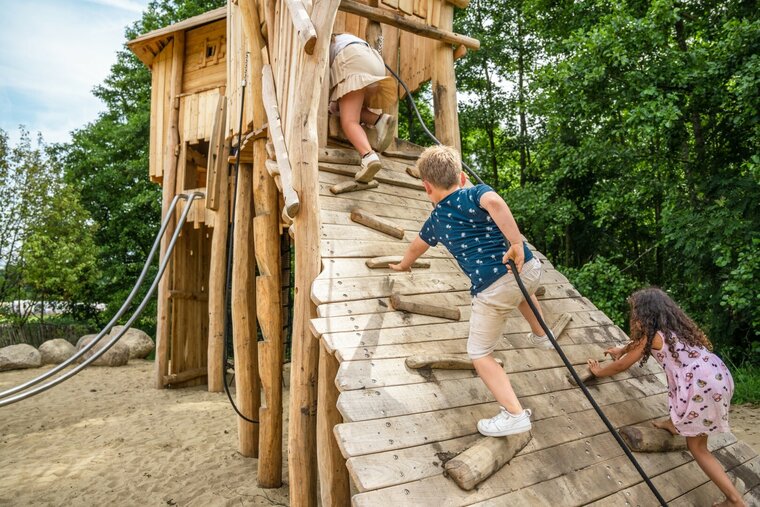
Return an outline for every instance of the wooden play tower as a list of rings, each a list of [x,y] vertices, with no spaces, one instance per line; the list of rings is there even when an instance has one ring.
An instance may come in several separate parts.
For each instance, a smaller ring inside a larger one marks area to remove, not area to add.
[[[281,255],[283,241],[291,241],[296,253],[287,453],[291,505],[501,505],[653,505],[651,496],[577,388],[570,385],[558,357],[530,348],[525,321],[516,316],[506,322],[505,341],[497,350],[519,395],[534,412],[532,440],[514,459],[473,490],[463,490],[444,475],[444,463],[479,440],[474,423],[496,409],[492,397],[471,370],[410,370],[409,356],[446,353],[465,359],[470,297],[468,281],[447,252],[433,247],[422,260],[423,268],[412,273],[391,273],[377,257],[401,255],[432,209],[413,167],[421,148],[397,139],[381,156],[384,163],[373,188],[347,193],[337,192],[359,171],[359,156],[343,142],[337,123],[328,116],[328,53],[331,33],[354,33],[371,43],[412,91],[432,80],[436,135],[443,143],[460,148],[454,61],[480,46],[477,40],[452,32],[454,7],[467,8],[467,0],[230,0],[227,6],[143,35],[128,45],[151,71],[150,178],[162,185],[164,213],[176,195],[200,190],[206,198],[195,203],[159,289],[155,387],[187,387],[207,381],[209,391],[222,391],[226,245],[231,225],[234,249],[231,300],[237,406],[258,425],[238,419],[239,451],[258,458],[257,482],[265,488],[282,485],[282,399],[283,327],[289,257]],[[542,304],[549,321],[564,323],[559,340],[575,365],[601,353],[602,347],[625,340],[625,334],[536,252],[545,269]],[[594,396],[616,426],[640,423],[667,414],[667,391],[661,369],[639,366],[594,387]],[[675,505],[697,505],[716,494],[687,453],[672,452],[647,455],[642,462]],[[748,495],[760,495],[760,460],[752,449],[729,435],[712,442],[729,473],[744,480]],[[411,304],[453,307],[462,321],[395,310],[391,296],[402,295]],[[236,195],[229,171],[239,153],[240,161]],[[398,102],[385,112],[398,114]]]

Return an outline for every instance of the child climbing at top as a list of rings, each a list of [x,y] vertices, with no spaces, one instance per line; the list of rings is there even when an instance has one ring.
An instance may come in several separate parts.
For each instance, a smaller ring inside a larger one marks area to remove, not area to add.
[[[714,505],[727,506],[745,506],[742,498],[720,463],[707,448],[708,435],[730,431],[728,421],[730,401],[733,394],[734,384],[730,372],[720,358],[712,352],[712,345],[703,332],[667,294],[660,289],[652,287],[635,292],[628,300],[630,308],[630,341],[626,346],[608,349],[605,353],[610,355],[615,361],[601,368],[597,360],[588,359],[589,370],[597,377],[606,377],[625,371],[636,362],[645,363],[652,354],[664,370],[668,385],[669,407],[669,418],[655,422],[655,426],[685,437],[689,451],[702,469],[726,496],[725,501]]]
[[[458,153],[452,147],[436,146],[426,149],[419,158],[417,166],[428,196],[435,206],[420,233],[411,243],[400,263],[389,266],[396,271],[408,271],[415,260],[440,242],[449,250],[471,281],[472,306],[467,351],[479,376],[501,406],[500,412],[492,418],[480,420],[477,425],[478,431],[485,436],[503,436],[525,432],[531,429],[530,411],[522,407],[503,368],[496,362],[492,354],[504,330],[506,318],[514,308],[520,308],[533,332],[528,336],[535,346],[546,349],[552,347],[532,313],[526,310],[528,305],[506,263],[509,259],[513,260],[529,293],[535,292],[541,276],[541,264],[523,242],[520,231],[505,201],[488,185],[480,185],[464,188],[465,182]]]
[[[334,115],[339,115],[343,132],[361,156],[361,170],[354,179],[361,182],[369,182],[383,166],[376,152],[383,152],[391,144],[395,132],[396,120],[393,115],[373,113],[369,108],[380,109],[390,106],[396,101],[396,85],[392,77],[386,75],[384,63],[380,54],[365,41],[353,35],[344,33],[332,35],[330,48],[330,112]],[[361,124],[372,130],[371,142]]]

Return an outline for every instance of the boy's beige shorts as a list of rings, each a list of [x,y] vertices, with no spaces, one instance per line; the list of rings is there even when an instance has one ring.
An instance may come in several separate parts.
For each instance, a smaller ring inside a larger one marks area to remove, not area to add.
[[[467,345],[467,351],[471,359],[477,359],[489,355],[496,347],[504,329],[507,317],[524,299],[514,275],[507,273],[485,289],[473,297],[472,304],[469,335]],[[523,265],[520,277],[529,293],[533,294],[537,288],[541,277],[541,262],[535,257]]]

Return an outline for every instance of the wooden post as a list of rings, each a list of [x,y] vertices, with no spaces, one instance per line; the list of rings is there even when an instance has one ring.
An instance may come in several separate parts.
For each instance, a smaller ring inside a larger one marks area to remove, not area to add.
[[[252,185],[252,164],[240,164],[237,186],[233,243],[234,253],[232,275],[232,321],[234,344],[235,376],[237,405],[241,413],[250,419],[257,419],[260,403],[260,392],[257,368],[257,342],[255,284],[255,269],[253,256]],[[239,452],[244,456],[253,457],[258,456],[258,424],[252,424],[238,417]]]
[[[211,255],[209,275],[209,308],[208,371],[208,392],[221,392],[224,388],[223,383],[225,379],[222,363],[223,359],[224,322],[226,307],[226,283],[227,245],[229,226],[229,177],[228,165],[224,163],[218,173],[218,195],[217,200],[218,208],[215,212],[214,228],[212,234]],[[230,149],[228,140],[223,151],[225,158]],[[221,109],[225,109],[226,101],[222,99]]]
[[[181,92],[184,61],[185,32],[181,31],[174,34],[172,45],[172,59],[170,93],[170,101],[169,138],[165,144],[166,150],[163,155],[162,208],[162,217],[166,215],[170,204],[175,195],[179,139],[179,101],[177,97]],[[172,267],[170,263],[159,284],[158,293],[157,331],[156,358],[154,368],[155,387],[159,389],[164,388],[164,376],[168,374],[168,346],[170,338],[170,302],[169,295],[171,287]],[[168,225],[161,242],[160,253],[160,259],[164,258],[172,235],[175,229],[175,218],[170,216]],[[163,101],[158,102],[163,108]]]
[[[336,507],[351,505],[348,471],[343,457],[334,435],[333,428],[344,421],[337,408],[338,392],[335,382],[339,366],[337,360],[326,348],[321,342],[319,353],[317,440],[321,501],[323,506],[332,506]]]
[[[313,55],[302,55],[295,86],[290,90],[292,104],[288,104],[288,118],[294,119],[285,123],[288,140],[287,144],[293,170],[293,185],[301,200],[301,211],[293,218],[296,237],[295,258],[296,273],[294,313],[288,458],[290,471],[290,502],[295,506],[317,506],[316,446],[316,414],[319,346],[310,329],[310,319],[316,317],[316,308],[311,299],[311,285],[321,270],[320,241],[317,117],[328,54],[330,36],[340,0],[315,0],[311,15],[318,37]]]
[[[450,41],[434,44],[435,49],[433,53],[432,85],[435,115],[435,135],[443,144],[451,146],[461,153],[461,147],[457,108],[456,87],[456,81],[454,69],[454,55]],[[441,18],[440,25],[443,30],[450,30],[453,26],[453,8],[449,3],[441,2]]]
[[[258,358],[260,379],[264,396],[264,403],[259,410],[260,430],[257,479],[259,487],[274,488],[282,485],[282,368],[283,356],[280,270],[278,195],[274,180],[266,168],[266,139],[262,137],[253,141],[254,248],[259,274],[256,278],[256,314],[264,340],[258,343]],[[259,129],[267,122],[262,97],[262,49],[265,44],[260,31],[259,12],[252,1],[240,2],[241,7],[249,3],[254,8],[242,8],[245,31],[250,45],[251,85],[253,104],[253,130]]]

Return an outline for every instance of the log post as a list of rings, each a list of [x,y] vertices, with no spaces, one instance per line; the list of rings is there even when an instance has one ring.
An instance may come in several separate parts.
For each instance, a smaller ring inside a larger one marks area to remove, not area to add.
[[[217,177],[218,185],[216,202],[218,206],[215,212],[214,228],[212,233],[209,278],[209,298],[208,379],[208,392],[221,392],[224,388],[223,384],[225,380],[223,368],[224,330],[224,322],[226,307],[226,280],[227,244],[229,228],[229,172],[227,163],[219,163]],[[222,159],[226,158],[229,148],[229,140],[224,145]],[[222,96],[220,110],[226,110],[226,100]],[[226,114],[222,114],[220,118],[224,118]],[[222,126],[221,133],[225,132]]]
[[[185,33],[181,31],[174,34],[172,45],[172,61],[170,89],[169,136],[163,156],[162,207],[162,217],[165,216],[174,197],[176,184],[179,139],[179,101],[178,96],[181,92],[184,62]],[[168,347],[171,329],[170,322],[170,300],[169,295],[171,287],[172,271],[172,264],[170,263],[159,284],[158,293],[158,302],[156,343],[156,353],[154,369],[155,387],[159,389],[164,388],[164,378],[168,373],[169,360],[168,355]],[[161,241],[160,252],[161,260],[165,257],[169,242],[176,226],[175,217],[170,217],[166,231]],[[163,105],[162,100],[158,103]]]
[[[337,408],[338,392],[335,382],[339,367],[337,359],[327,350],[324,344],[320,342],[319,359],[317,438],[321,501],[323,506],[333,506],[337,507],[351,505],[348,471],[343,457],[334,435],[333,428],[344,421]]]
[[[293,170],[293,185],[301,200],[301,211],[293,218],[296,239],[295,256],[296,275],[291,380],[290,421],[288,449],[290,497],[293,506],[317,506],[316,446],[316,414],[319,346],[310,329],[310,319],[316,317],[316,308],[311,299],[311,285],[321,270],[320,239],[317,119],[323,80],[326,74],[330,36],[340,0],[314,0],[311,16],[318,36],[313,55],[303,55],[297,70],[296,82],[302,85],[293,88],[288,116],[292,107],[292,122],[287,122],[284,130],[288,136],[287,144]]]
[[[240,164],[237,185],[233,242],[234,255],[232,273],[232,320],[234,351],[236,395],[238,410],[249,419],[257,419],[260,402],[260,392],[257,368],[257,342],[255,284],[255,269],[253,256],[252,185],[252,173],[253,169],[251,164]],[[238,417],[238,430],[239,452],[246,457],[258,457],[258,424],[253,424]]]
[[[432,75],[432,83],[435,117],[435,135],[444,144],[454,147],[457,151],[461,152],[461,147],[457,108],[456,87],[456,81],[454,69],[454,56],[452,47],[450,42],[434,43]],[[440,27],[445,30],[450,30],[453,26],[453,8],[449,3],[441,2]]]
[[[258,343],[258,366],[264,401],[259,410],[260,429],[257,480],[259,486],[265,488],[276,488],[282,485],[282,369],[283,355],[280,268],[278,195],[274,180],[266,168],[266,138],[261,137],[253,141],[254,251],[259,274],[256,278],[256,314],[264,340]],[[244,27],[251,49],[251,84],[253,103],[253,130],[260,129],[267,121],[262,100],[262,49],[265,44],[260,28],[259,12],[255,5],[251,8],[243,8]],[[252,0],[240,3],[241,7],[246,3],[255,4]]]

